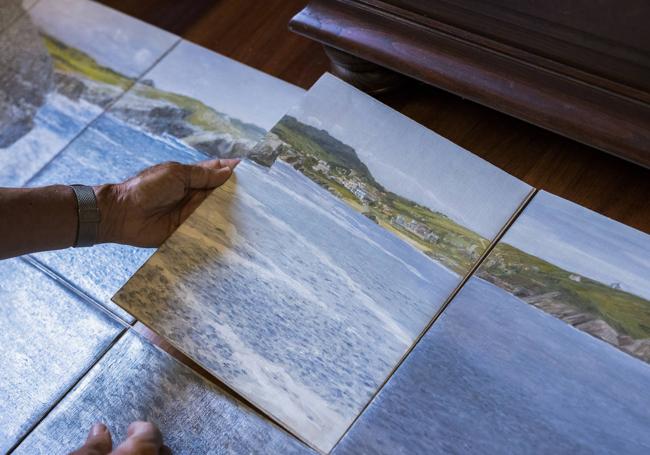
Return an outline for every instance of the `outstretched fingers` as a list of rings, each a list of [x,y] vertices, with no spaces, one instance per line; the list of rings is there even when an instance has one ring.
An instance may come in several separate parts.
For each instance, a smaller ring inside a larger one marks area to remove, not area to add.
[[[138,421],[130,424],[127,431],[127,439],[115,449],[112,455],[159,455],[164,448],[163,446],[162,435],[156,426],[149,422]]]
[[[193,189],[206,190],[213,189],[221,185],[226,182],[239,162],[239,160],[231,159],[218,159],[201,162],[195,165],[190,166],[189,188]]]
[[[214,159],[210,160],[206,160],[198,163],[198,166],[216,169],[227,167],[234,171],[236,166],[240,163],[241,159]]]
[[[111,452],[112,446],[112,442],[110,433],[107,427],[104,424],[98,423],[92,427],[84,444],[81,448],[71,453],[70,455],[107,455]]]

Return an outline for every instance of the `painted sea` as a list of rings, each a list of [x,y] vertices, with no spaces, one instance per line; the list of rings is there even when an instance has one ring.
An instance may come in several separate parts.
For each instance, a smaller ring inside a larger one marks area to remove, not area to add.
[[[303,406],[312,435],[318,441],[318,428],[331,428],[331,435],[343,431],[433,313],[437,303],[455,287],[458,277],[338,200],[281,160],[269,170],[248,161],[237,168],[235,197],[225,194],[213,208],[216,219],[192,217],[185,236],[165,248],[190,250],[199,260],[188,270],[185,264],[166,264],[164,269],[185,279],[190,302],[182,309],[166,308],[154,316],[183,319],[188,333],[174,331],[165,335],[191,349],[189,353],[262,407],[281,399],[286,415],[275,415],[285,421],[296,408]],[[337,448],[339,453],[502,452],[514,453],[559,450],[580,453],[642,453],[650,449],[648,432],[650,367],[536,309],[490,283],[473,278]],[[104,115],[30,183],[35,184],[81,181],[92,183],[122,179],[155,162],[171,160],[191,162],[205,157],[172,137],[157,137],[126,124],[111,115]],[[96,292],[104,299],[141,265],[152,251],[109,244],[94,250],[89,262],[71,252],[42,254],[40,258],[65,276],[76,276],[69,268],[106,276],[105,289]],[[49,133],[65,132],[66,110],[48,112]],[[210,327],[201,326],[201,311],[214,312],[222,325]],[[205,230],[219,232],[216,238],[187,241]],[[347,345],[321,343],[323,339],[336,340],[344,331]],[[275,309],[265,321],[269,304]],[[212,295],[224,296],[216,302]]]
[[[186,146],[172,137],[158,137],[139,130],[106,113],[73,142],[29,182],[28,186],[41,186],[51,184],[63,184],[82,183],[90,185],[121,181],[154,164],[166,161],[194,162],[206,159],[205,155]],[[145,261],[156,250],[113,244],[104,244],[88,249],[71,249],[35,254],[37,260],[67,279],[101,304],[127,321],[133,320],[130,316],[110,301],[112,296]],[[46,117],[55,124],[66,124],[69,120],[66,113],[52,109]],[[57,128],[50,128],[48,133],[54,136],[60,133]]]
[[[78,0],[41,0],[0,36],[0,113],[4,127],[0,130],[0,186],[20,186],[25,184],[33,174],[55,157],[63,148],[127,89],[179,39],[175,36],[93,2]]]
[[[395,345],[401,353],[431,318],[437,302],[444,300],[460,278],[408,244],[350,208],[284,162],[278,160],[271,170],[250,162],[243,163],[237,168],[236,179],[244,208],[224,207],[221,213],[240,229],[239,235],[248,241],[233,245],[241,267],[230,269],[223,263],[217,282],[223,285],[240,283],[252,290],[256,288],[253,282],[239,278],[246,270],[257,271],[260,266],[283,272],[273,277],[273,295],[281,302],[308,302],[307,311],[342,320],[351,319],[345,302],[362,299],[370,316],[383,324],[390,335],[383,340],[388,345]],[[90,184],[121,180],[152,164],[165,161],[194,162],[206,157],[171,136],[158,137],[129,125],[107,113],[99,119],[30,182],[29,186],[78,182]],[[74,278],[78,274],[68,268],[81,269],[97,278],[97,283],[107,285],[105,290],[94,288],[89,293],[102,301],[118,288],[140,266],[153,250],[117,245],[104,245],[95,250],[88,262],[73,251],[38,254],[37,258],[64,276]],[[65,112],[50,111],[48,118],[66,121]],[[375,360],[387,368],[390,362],[383,361],[379,351]],[[318,318],[295,315],[306,323]],[[244,290],[228,288],[229,294],[236,295]],[[100,278],[107,270],[112,270],[104,279]],[[310,251],[309,260],[305,260],[305,251]],[[281,352],[283,347],[276,344],[274,348]],[[310,283],[309,288],[296,283]],[[224,243],[235,240],[223,237]],[[260,342],[256,336],[250,343]],[[79,260],[86,264],[80,268]],[[339,294],[345,288],[346,295]]]
[[[45,104],[37,112],[34,119],[34,125],[29,134],[22,137],[10,148],[0,148],[0,184],[7,186],[21,186],[50,159],[56,151],[60,150],[87,124],[101,113],[101,108],[83,101],[74,103],[64,96],[56,93],[52,93],[47,96]],[[48,144],[47,148],[41,147],[44,143]]]
[[[650,453],[650,366],[635,358],[533,307],[494,285],[473,277],[426,335],[336,449],[335,454],[488,453],[616,453],[637,454]]]
[[[355,418],[456,285],[459,277],[338,199],[286,163],[277,160],[271,170],[247,161],[239,165],[234,179],[216,191],[113,299],[272,416],[298,430],[301,436],[327,451]]]

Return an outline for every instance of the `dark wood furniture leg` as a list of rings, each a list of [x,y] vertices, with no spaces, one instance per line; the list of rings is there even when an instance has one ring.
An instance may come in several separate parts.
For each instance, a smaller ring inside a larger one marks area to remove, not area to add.
[[[409,79],[403,75],[368,61],[328,46],[323,46],[326,54],[330,60],[331,64],[331,72],[335,75],[358,88],[368,93],[374,94],[378,94],[392,91],[404,85]]]
[[[650,30],[647,26],[650,4],[645,0],[629,0],[624,9],[613,0],[598,2],[578,0],[569,6],[561,0],[550,0],[543,2],[451,0],[309,0],[308,5],[291,20],[289,29],[327,47],[336,74],[364,89],[375,92],[393,84],[385,72],[351,60],[347,54],[450,92],[650,168]]]

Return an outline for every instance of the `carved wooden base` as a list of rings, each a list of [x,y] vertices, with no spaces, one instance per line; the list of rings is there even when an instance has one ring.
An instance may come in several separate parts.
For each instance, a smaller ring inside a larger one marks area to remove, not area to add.
[[[629,0],[640,13],[632,16],[612,2],[580,1],[567,19],[562,1],[537,2],[453,0],[310,0],[307,6],[290,21],[290,29],[323,44],[331,59],[334,73],[360,88],[375,93],[393,89],[401,84],[399,74],[436,86],[492,108],[650,168],[650,42],[646,19],[650,11],[647,0]]]
[[[378,65],[330,47],[324,45],[324,49],[331,62],[331,72],[340,78],[360,89],[368,93],[373,94],[385,93],[397,89],[405,84],[409,79],[403,75]]]

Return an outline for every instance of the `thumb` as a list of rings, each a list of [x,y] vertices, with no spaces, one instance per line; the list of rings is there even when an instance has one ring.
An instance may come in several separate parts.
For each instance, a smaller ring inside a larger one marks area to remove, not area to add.
[[[108,455],[112,449],[112,442],[110,433],[107,427],[103,423],[98,423],[93,425],[83,446],[76,451],[71,453],[70,455]]]
[[[191,167],[189,187],[191,189],[206,190],[210,190],[222,185],[222,184],[226,182],[233,172],[231,168],[226,166],[218,169],[204,166],[195,165]]]
[[[149,422],[138,421],[130,424],[127,430],[127,438],[113,453],[113,455],[131,455],[135,454],[142,455],[158,455],[163,447],[162,435],[156,426]]]

